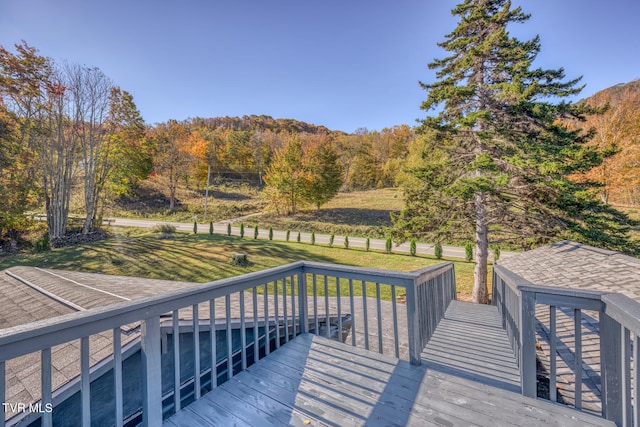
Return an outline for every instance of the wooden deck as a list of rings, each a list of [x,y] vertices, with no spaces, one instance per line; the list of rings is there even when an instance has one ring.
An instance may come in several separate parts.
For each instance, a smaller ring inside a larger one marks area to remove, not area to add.
[[[614,425],[602,419],[556,404],[524,397],[519,393],[519,379],[512,351],[497,321],[495,307],[480,307],[455,301],[423,353],[423,366],[413,366],[402,360],[307,334],[301,335],[167,420],[164,426],[217,426],[224,425],[251,426],[312,425],[351,426],[374,425],[406,426],[444,425],[448,426],[553,425],[571,426]]]
[[[501,318],[495,306],[475,304],[457,301],[452,301],[445,315],[421,355],[422,362],[431,369],[521,394],[520,375],[515,356],[502,325]]]

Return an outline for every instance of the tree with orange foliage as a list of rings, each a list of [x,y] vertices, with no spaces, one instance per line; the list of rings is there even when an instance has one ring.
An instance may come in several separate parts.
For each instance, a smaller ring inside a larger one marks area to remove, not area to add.
[[[170,120],[165,124],[160,124],[155,127],[151,133],[152,138],[155,146],[154,165],[154,171],[167,177],[169,181],[168,185],[170,196],[170,202],[169,209],[172,213],[175,210],[177,185],[180,178],[187,175],[191,158],[190,151],[188,147],[189,139],[189,132],[183,124],[174,120]]]
[[[640,202],[637,197],[640,190],[640,175],[637,171],[640,165],[640,80],[622,86],[618,86],[599,92],[587,100],[587,104],[598,107],[609,106],[608,110],[602,114],[591,116],[579,126],[587,129],[592,128],[596,133],[590,144],[596,145],[600,150],[615,151],[615,155],[605,158],[601,165],[594,168],[579,178],[594,181],[601,185],[599,189],[601,202],[606,203],[612,202],[634,204]]]
[[[221,150],[224,146],[226,137],[226,133],[224,129],[220,127],[213,129],[206,127],[201,127],[191,132],[188,145],[191,152],[196,158],[204,161],[206,165],[207,171],[205,187],[204,221],[207,217],[209,194],[209,188],[211,179],[212,169],[216,167]]]

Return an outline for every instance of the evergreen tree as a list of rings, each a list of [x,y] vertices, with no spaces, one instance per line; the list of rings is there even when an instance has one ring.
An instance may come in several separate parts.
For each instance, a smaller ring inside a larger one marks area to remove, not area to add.
[[[568,130],[559,120],[583,120],[585,114],[597,111],[586,106],[554,101],[580,92],[579,79],[565,81],[564,71],[533,68],[533,62],[540,50],[539,36],[525,42],[511,37],[507,28],[510,24],[526,22],[530,17],[519,8],[512,8],[509,0],[465,0],[451,11],[459,20],[458,26],[438,45],[449,53],[445,58],[436,60],[428,66],[437,70],[435,83],[420,83],[427,93],[422,110],[438,110],[438,114],[424,119],[418,130],[422,136],[412,147],[405,189],[406,209],[394,219],[394,237],[403,240],[416,236],[426,236],[437,241],[474,238],[476,255],[475,280],[472,298],[474,302],[487,303],[487,268],[489,233],[498,241],[516,242],[524,246],[543,243],[560,236],[621,249],[628,243],[619,220],[623,217],[596,202],[588,190],[590,184],[572,182],[568,177],[574,173],[587,170],[602,161],[602,153],[585,145],[590,134]]]
[[[434,247],[434,254],[437,259],[442,259],[443,255],[443,251],[442,244],[439,242],[437,242]]]

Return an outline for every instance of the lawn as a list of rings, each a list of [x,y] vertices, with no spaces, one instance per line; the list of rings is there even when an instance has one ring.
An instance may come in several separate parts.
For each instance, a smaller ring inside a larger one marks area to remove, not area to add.
[[[54,249],[46,253],[0,258],[0,270],[17,265],[33,266],[86,272],[194,282],[201,283],[269,268],[300,260],[306,260],[402,271],[409,271],[443,262],[432,257],[381,253],[291,242],[244,239],[234,236],[176,233],[169,238],[162,238],[160,234],[140,229],[126,229],[114,227],[114,236],[106,240],[73,247]],[[459,299],[468,299],[472,291],[474,263],[454,260]],[[245,253],[251,265],[245,267],[232,265],[230,260],[233,253]]]

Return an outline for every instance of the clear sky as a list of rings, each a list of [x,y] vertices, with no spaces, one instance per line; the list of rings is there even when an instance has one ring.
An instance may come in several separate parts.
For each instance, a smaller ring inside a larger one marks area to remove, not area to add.
[[[417,81],[432,82],[433,74],[426,65],[443,54],[436,45],[456,24],[449,11],[458,2],[453,0],[145,0],[0,0],[0,44],[8,48],[22,39],[56,61],[66,60],[100,68],[115,84],[132,93],[145,120],[150,124],[173,118],[256,115],[264,114],[279,118],[292,118],[350,133],[361,126],[373,130],[404,123],[411,125],[426,114],[418,108],[425,96]],[[512,27],[512,34],[524,39],[540,33],[543,48],[536,65],[552,68],[563,67],[571,78],[583,75],[586,86],[582,98],[612,85],[640,78],[640,0],[513,0],[533,16],[529,22]]]

